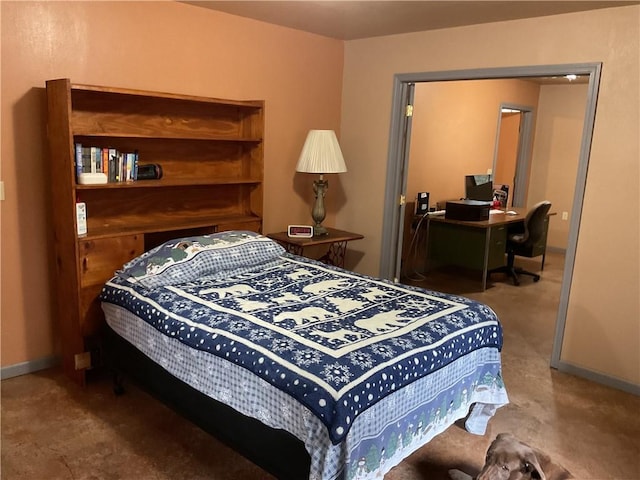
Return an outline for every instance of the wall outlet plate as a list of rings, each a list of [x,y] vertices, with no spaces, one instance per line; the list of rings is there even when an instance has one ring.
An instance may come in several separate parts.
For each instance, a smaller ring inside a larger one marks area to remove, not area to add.
[[[74,358],[75,364],[75,369],[78,370],[88,369],[91,368],[91,352],[83,352],[78,354],[75,354]]]

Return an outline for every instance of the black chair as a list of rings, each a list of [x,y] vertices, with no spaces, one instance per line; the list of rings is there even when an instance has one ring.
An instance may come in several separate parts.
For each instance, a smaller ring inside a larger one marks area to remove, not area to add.
[[[548,201],[542,201],[537,204],[527,212],[522,231],[509,231],[507,235],[507,243],[506,247],[507,257],[507,265],[490,270],[487,274],[498,273],[505,273],[512,278],[513,282],[516,286],[520,284],[519,275],[527,275],[532,276],[534,282],[539,281],[541,275],[514,266],[514,260],[516,255],[521,256],[531,257],[539,255],[543,255],[543,261],[542,265],[544,266],[544,254],[546,247],[546,236],[548,224],[548,214],[552,204]]]

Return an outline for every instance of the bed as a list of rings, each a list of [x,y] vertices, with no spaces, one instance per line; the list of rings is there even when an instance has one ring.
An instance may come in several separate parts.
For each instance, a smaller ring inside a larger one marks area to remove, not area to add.
[[[460,419],[466,417],[465,428],[472,433],[483,434],[493,413],[509,402],[501,374],[502,327],[494,312],[486,305],[461,297],[402,285],[328,266],[316,261],[286,253],[279,244],[266,237],[244,230],[170,240],[126,264],[103,288],[100,298],[108,327],[104,349],[109,363],[118,371],[137,378],[170,405],[222,439],[280,479],[347,480],[380,478],[400,461]]]

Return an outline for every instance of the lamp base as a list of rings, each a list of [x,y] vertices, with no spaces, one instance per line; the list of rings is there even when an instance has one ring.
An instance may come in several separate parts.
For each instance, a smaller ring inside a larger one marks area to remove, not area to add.
[[[312,217],[315,223],[314,228],[314,236],[320,236],[327,235],[328,231],[321,224],[325,217],[324,198],[328,185],[328,181],[324,180],[321,174],[319,180],[314,181],[313,187],[315,195],[315,203],[312,212]]]
[[[325,227],[320,224],[313,226],[313,232],[314,237],[328,235],[328,233],[329,233]]]

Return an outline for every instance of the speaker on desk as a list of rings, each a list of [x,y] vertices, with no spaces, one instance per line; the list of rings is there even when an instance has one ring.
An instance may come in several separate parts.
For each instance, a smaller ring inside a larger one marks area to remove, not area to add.
[[[429,192],[420,192],[417,194],[416,205],[416,215],[422,215],[426,214],[429,210]]]

